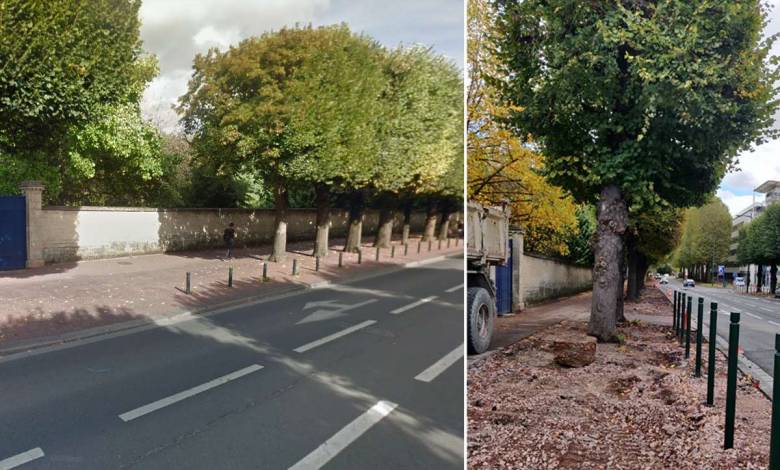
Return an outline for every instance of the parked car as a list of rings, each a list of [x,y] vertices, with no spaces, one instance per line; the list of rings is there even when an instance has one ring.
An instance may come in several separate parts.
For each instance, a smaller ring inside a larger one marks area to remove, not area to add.
[[[745,281],[744,277],[738,276],[734,278],[734,286],[737,287],[744,287],[745,285]]]
[[[662,284],[668,284],[669,280],[668,274],[667,276],[666,274],[660,279],[659,283]]]
[[[695,283],[693,279],[685,279],[683,283],[683,287],[695,287]]]
[[[780,298],[780,287],[778,287],[775,292],[774,295],[775,298]]]

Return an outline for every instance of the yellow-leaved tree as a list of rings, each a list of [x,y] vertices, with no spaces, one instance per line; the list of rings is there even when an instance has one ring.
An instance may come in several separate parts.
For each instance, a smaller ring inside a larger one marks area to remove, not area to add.
[[[566,241],[579,231],[574,201],[561,188],[548,184],[540,172],[544,165],[544,157],[530,148],[519,138],[500,124],[501,119],[511,111],[512,107],[499,102],[496,92],[483,77],[496,75],[495,59],[492,52],[491,29],[495,23],[492,0],[468,0],[468,35],[467,62],[469,83],[467,92],[468,196],[470,200],[489,205],[510,204],[513,224],[521,226],[525,231],[525,247],[527,251],[554,256],[566,256],[569,250]]]

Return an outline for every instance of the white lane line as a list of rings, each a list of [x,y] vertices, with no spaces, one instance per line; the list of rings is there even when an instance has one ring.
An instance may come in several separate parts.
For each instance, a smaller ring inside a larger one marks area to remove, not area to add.
[[[770,320],[767,322],[777,327],[780,327],[780,324]]]
[[[763,318],[759,316],[748,312],[743,312],[747,315],[760,320],[763,320]]]
[[[459,285],[453,287],[446,290],[444,291],[448,293],[449,293],[457,291],[462,289],[464,285],[463,284],[459,284]]]
[[[431,297],[424,298],[407,305],[395,309],[390,312],[392,314],[399,314],[416,307],[423,304],[427,303],[437,298],[439,296],[429,296]]]
[[[124,413],[118,416],[124,421],[127,422],[170,405],[191,397],[249,374],[262,369],[264,367],[256,364],[250,366],[236,371],[205,383],[162,399]]]
[[[9,470],[42,457],[45,455],[41,448],[35,448],[0,461],[0,470]]]
[[[340,430],[316,449],[294,465],[288,468],[291,470],[314,470],[322,467],[348,446],[395,409],[398,405],[394,403],[386,401],[379,401],[373,407]]]
[[[297,353],[302,353],[322,345],[346,335],[377,323],[373,320],[368,320],[325,337],[294,349]]]
[[[428,368],[416,376],[415,380],[426,382],[431,382],[438,376],[448,368],[459,360],[463,355],[463,344],[461,344]]]

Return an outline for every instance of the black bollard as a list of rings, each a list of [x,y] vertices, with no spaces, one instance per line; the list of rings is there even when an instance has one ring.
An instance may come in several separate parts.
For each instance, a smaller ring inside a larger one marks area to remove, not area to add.
[[[362,249],[359,249],[358,252],[358,264],[362,264]]]
[[[681,293],[680,301],[678,304],[679,313],[678,338],[679,345],[682,346],[683,344],[684,331],[685,303],[686,297],[686,293]]]
[[[292,274],[293,276],[297,276],[298,274],[298,260],[299,259],[295,258],[293,260],[292,270]]]
[[[380,258],[380,248],[378,245],[376,248],[375,261],[377,261],[378,262]]]
[[[773,387],[772,410],[770,441],[770,470],[780,470],[780,402],[780,384]],[[774,368],[774,377],[780,377],[780,334],[775,334],[775,341]]]
[[[191,274],[190,272],[186,272],[186,276],[185,293],[187,294],[191,294]]]
[[[338,266],[340,269],[343,265],[343,252],[339,252],[338,261]]]
[[[315,271],[319,271],[320,267],[320,258],[321,257],[317,256],[315,258]]]
[[[685,358],[687,359],[690,357],[691,333],[692,302],[692,296],[688,296],[687,299],[686,326],[685,324]]]
[[[735,409],[737,378],[737,367],[739,336],[739,330],[740,312],[731,312],[729,330],[729,344],[728,349],[727,372],[726,404],[725,417],[724,449],[733,449],[735,417]]]
[[[422,253],[421,252],[422,240],[421,238],[418,242],[417,253],[418,254]]]
[[[228,287],[231,288],[233,287],[233,268],[234,267],[230,266],[228,272]]]
[[[702,329],[703,323],[703,313],[704,299],[699,296],[698,303],[697,321],[696,338],[695,370],[694,375],[696,377],[701,377],[701,359],[703,335]]]
[[[263,265],[262,274],[262,279],[263,281],[267,281],[268,279],[268,265],[265,261],[261,264]]]
[[[714,402],[715,365],[716,351],[716,347],[718,304],[715,302],[711,302],[709,329],[708,360],[708,367],[707,371],[708,375],[707,379],[707,405],[713,406]]]
[[[676,335],[677,323],[677,303],[678,293],[675,289],[673,292],[672,308],[673,310],[673,331]]]

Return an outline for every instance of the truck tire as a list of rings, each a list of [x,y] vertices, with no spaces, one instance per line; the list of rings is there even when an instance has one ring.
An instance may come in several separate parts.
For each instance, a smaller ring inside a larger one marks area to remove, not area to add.
[[[495,307],[494,302],[487,290],[481,287],[470,287],[468,290],[467,304],[468,308],[467,314],[468,328],[468,350],[469,354],[479,354],[485,352],[489,347],[492,337],[495,315]]]

